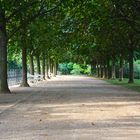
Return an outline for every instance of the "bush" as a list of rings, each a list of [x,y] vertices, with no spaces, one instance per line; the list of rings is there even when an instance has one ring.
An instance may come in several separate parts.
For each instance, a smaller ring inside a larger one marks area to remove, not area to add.
[[[73,71],[72,69],[71,74],[78,75],[80,75],[83,70],[80,66],[80,65],[75,63],[74,65],[73,63]]]
[[[63,63],[59,64],[59,72],[60,70],[61,74],[66,74],[64,75],[69,74],[69,69],[68,71],[67,63]]]
[[[81,64],[79,64],[70,62],[68,63],[60,63],[59,66],[59,70],[61,73],[62,74],[73,74],[73,75],[88,74],[88,76],[91,72],[91,67],[89,65]]]

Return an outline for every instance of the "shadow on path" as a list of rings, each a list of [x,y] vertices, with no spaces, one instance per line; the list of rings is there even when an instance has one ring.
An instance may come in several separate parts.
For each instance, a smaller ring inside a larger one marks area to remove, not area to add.
[[[94,139],[101,140],[136,140],[140,139],[140,94],[124,88],[119,86],[111,85],[103,81],[96,79],[88,77],[75,76],[59,76],[51,80],[40,82],[34,85],[30,88],[10,88],[16,94],[6,95],[0,95],[0,131],[1,139],[14,140],[16,139],[21,140],[29,140],[33,139],[38,140],[81,140],[96,140]]]

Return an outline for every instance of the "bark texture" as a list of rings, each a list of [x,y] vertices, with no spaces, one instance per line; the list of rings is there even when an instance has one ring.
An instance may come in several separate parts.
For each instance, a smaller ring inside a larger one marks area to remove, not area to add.
[[[34,63],[33,58],[33,54],[30,54],[30,74],[33,75],[34,75]]]
[[[43,78],[45,81],[45,63],[46,65],[45,60],[45,53],[41,54],[43,55],[42,59],[43,57],[42,62],[42,70]]]
[[[133,62],[134,53],[133,49],[130,49],[129,54],[129,81],[127,82],[132,83],[134,83],[134,60]]]
[[[21,87],[29,87],[29,85],[27,81],[27,57],[26,46],[23,46],[22,49],[22,80]],[[24,44],[23,43],[23,45],[24,45]]]
[[[37,74],[41,74],[40,62],[40,58],[39,54],[36,55],[37,67]]]
[[[1,8],[0,10],[0,93],[10,93],[10,91],[8,87],[7,76],[7,43],[8,43],[6,31],[5,16]]]
[[[121,55],[120,58],[120,62],[119,75],[119,81],[123,81],[123,59]]]
[[[112,79],[116,79],[116,71],[115,62],[113,60],[112,65],[112,70],[111,75]]]

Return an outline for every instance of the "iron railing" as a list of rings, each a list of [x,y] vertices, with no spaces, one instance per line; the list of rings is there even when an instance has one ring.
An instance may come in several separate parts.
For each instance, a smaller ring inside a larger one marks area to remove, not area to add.
[[[21,83],[22,74],[21,69],[10,69],[7,74],[8,74],[8,85],[10,86],[17,85]]]

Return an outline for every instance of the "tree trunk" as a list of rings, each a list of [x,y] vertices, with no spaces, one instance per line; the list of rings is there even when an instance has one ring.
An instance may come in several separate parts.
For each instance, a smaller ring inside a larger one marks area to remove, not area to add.
[[[46,68],[45,67],[46,72],[45,70],[46,75],[46,79],[47,79],[49,75],[48,74],[48,60],[46,56],[45,66]]]
[[[2,11],[1,10],[0,8],[0,93],[10,93],[10,91],[8,87],[7,76],[7,44],[8,42],[6,32],[6,26],[4,22],[3,23],[4,19],[4,16]]]
[[[108,78],[108,69],[106,65],[105,68],[105,78]]]
[[[121,55],[120,58],[120,62],[119,75],[119,81],[123,81],[123,59]]]
[[[44,81],[45,79],[45,54],[44,51],[42,55],[43,55],[42,59],[43,57],[42,62],[42,71]]]
[[[110,79],[111,77],[111,70],[109,60],[107,60],[107,78]]]
[[[134,50],[133,49],[134,48],[130,49],[129,54],[129,79],[128,83],[134,83],[134,63],[133,59],[134,55]]]
[[[97,65],[99,64],[96,64],[95,67],[94,76],[97,76],[97,71],[98,73]],[[91,72],[91,74],[92,74],[92,73]]]
[[[102,78],[105,78],[105,62],[103,60],[102,67]]]
[[[103,64],[103,78],[105,78],[105,61]]]
[[[103,69],[104,71],[103,65],[101,65],[101,78],[103,78]]]
[[[37,67],[37,74],[41,74],[40,63],[40,59],[39,54],[36,55]]]
[[[53,75],[53,60],[50,59],[50,71]]]
[[[129,79],[128,83],[134,83],[134,59],[133,61],[134,57],[134,39],[133,41],[134,37],[133,33],[130,33],[129,36],[129,47],[128,51],[129,55]]]
[[[112,79],[116,79],[116,73],[115,62],[113,60],[112,65],[112,72],[111,73]]]
[[[27,81],[27,51],[26,53],[27,49],[26,51],[26,45],[24,43],[26,42],[23,42],[24,46],[23,44],[22,51],[22,80],[21,87],[29,87],[29,85]]]
[[[53,67],[53,76],[56,77],[57,72],[56,63],[54,60]]]
[[[94,75],[94,67],[92,62],[91,65],[91,75]]]
[[[102,65],[100,63],[99,70],[99,75],[100,79],[101,77],[102,73],[101,75],[102,71]]]
[[[56,62],[56,69],[55,70],[57,76],[58,66],[58,62]]]
[[[30,74],[33,75],[34,75],[34,67],[33,54],[30,54],[29,58],[30,56]]]
[[[98,63],[97,66],[97,77],[100,77],[100,69]]]
[[[97,70],[96,67],[97,69],[96,65],[97,67],[97,62],[94,60],[92,60],[91,63],[91,75],[96,75],[97,74]]]
[[[49,80],[51,77],[51,68],[50,63],[50,59],[48,57],[47,62],[47,69],[48,73],[47,74]]]

